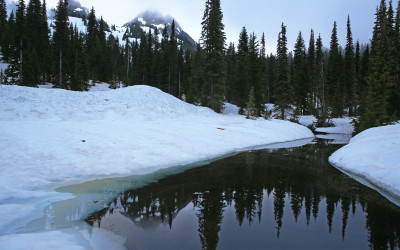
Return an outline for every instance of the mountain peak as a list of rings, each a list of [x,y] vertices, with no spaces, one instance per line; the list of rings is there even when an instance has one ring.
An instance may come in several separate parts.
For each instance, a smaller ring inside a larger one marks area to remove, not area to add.
[[[140,13],[132,20],[124,25],[124,26],[128,26],[133,23],[138,22],[142,24],[144,26],[149,26],[153,25],[157,27],[158,26],[166,24],[170,25],[174,19],[176,28],[181,29],[181,27],[177,21],[170,15],[165,15],[161,14],[158,10],[153,9],[149,9]]]
[[[182,42],[185,49],[195,50],[196,46],[196,42],[183,30],[178,22],[172,16],[168,15],[162,15],[159,11],[152,9],[140,13],[132,20],[122,26],[130,29],[129,36],[133,38],[139,38],[143,32],[147,32],[149,29],[158,30],[160,35],[166,24],[168,33],[171,34],[172,22],[175,21],[175,31],[177,39]]]

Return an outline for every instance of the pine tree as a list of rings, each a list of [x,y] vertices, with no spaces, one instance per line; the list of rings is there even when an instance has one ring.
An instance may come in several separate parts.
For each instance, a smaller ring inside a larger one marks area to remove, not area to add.
[[[277,57],[277,76],[275,90],[275,110],[279,118],[283,120],[286,118],[291,107],[293,95],[292,94],[292,88],[290,85],[290,75],[288,63],[287,43],[286,30],[286,26],[282,23],[281,27],[281,31],[278,36]]]
[[[395,64],[394,71],[394,82],[393,87],[392,96],[390,100],[391,104],[392,107],[391,112],[396,114],[398,118],[399,116],[400,118],[400,1],[398,1],[398,5],[396,9],[396,14],[394,22],[394,30],[393,34],[394,48],[394,55],[395,61],[394,66]]]
[[[220,0],[207,0],[205,14],[203,20],[202,35],[202,39],[204,42],[204,49],[206,57],[206,67],[205,76],[206,84],[209,89],[208,106],[217,112],[221,112],[223,107],[223,101],[225,85],[224,63],[223,59],[224,53],[225,38],[224,25],[222,22],[223,17]]]
[[[15,62],[18,62],[19,66],[19,73],[18,71],[19,78],[18,80],[20,85],[24,85],[23,73],[24,57],[26,42],[26,24],[25,13],[26,9],[24,0],[20,0],[18,3],[18,7],[16,15],[16,20],[15,43],[15,47],[16,49],[14,53],[14,58],[19,58],[16,60],[14,59]]]
[[[187,95],[187,102],[189,103],[196,104],[200,104],[204,101],[202,101],[203,95],[203,88],[205,80],[204,79],[204,73],[205,57],[202,49],[200,45],[199,43],[194,57],[192,61],[192,71],[191,75],[188,80],[189,82],[189,89]]]
[[[260,60],[261,74],[261,82],[262,88],[263,98],[265,102],[269,101],[268,98],[268,90],[269,88],[268,83],[269,85],[267,70],[267,64],[266,45],[265,36],[264,32],[263,32],[260,43],[261,45],[259,56]]]
[[[319,35],[316,42],[316,70],[317,92],[318,101],[317,106],[317,119],[318,117],[317,125],[323,127],[327,126],[328,122],[328,111],[326,93],[325,67],[324,62],[324,56],[322,39],[320,35]]]
[[[68,5],[68,0],[59,0],[56,10],[55,19],[55,29],[53,37],[53,40],[55,44],[55,50],[56,54],[55,58],[59,59],[57,64],[58,68],[56,75],[58,76],[58,82],[57,84],[59,88],[68,88],[69,82],[67,71],[68,73],[67,64],[68,53],[69,33],[69,28],[68,13],[67,9]]]
[[[245,110],[245,114],[247,119],[257,119],[258,115],[258,111],[256,107],[255,100],[254,87],[252,87],[250,91],[247,104]]]
[[[248,92],[251,87],[250,83],[249,68],[250,67],[249,62],[249,39],[247,31],[244,26],[240,34],[237,52],[237,70],[235,76],[236,80],[232,89],[233,95],[233,103],[237,105],[240,109],[240,113],[243,113],[243,109],[247,106],[246,105],[248,98]]]
[[[168,45],[168,54],[169,68],[168,66],[169,84],[170,94],[175,95],[173,96],[178,97],[179,92],[178,88],[177,65],[177,49],[176,30],[175,26],[175,22],[173,19],[171,26],[171,32]]]
[[[369,68],[369,74],[367,82],[368,88],[366,98],[366,110],[364,114],[361,118],[361,130],[385,124],[388,120],[389,117],[387,113],[388,98],[387,87],[388,82],[390,82],[390,69],[392,65],[390,64],[391,52],[389,49],[390,39],[388,29],[387,7],[385,0],[382,0],[376,14],[376,20],[373,33],[373,37],[371,43],[371,50]]]
[[[343,114],[344,101],[343,94],[342,77],[341,56],[339,52],[339,47],[337,35],[337,26],[335,21],[332,33],[330,45],[329,57],[327,75],[327,85],[326,83],[328,105],[332,108],[332,117],[341,117]]]
[[[50,74],[51,74],[50,57],[50,46],[49,33],[50,33],[48,25],[47,10],[46,1],[44,0],[43,1],[41,13],[41,27],[39,37],[40,42],[39,43],[39,59],[41,67],[42,75],[42,81],[45,82]]]
[[[261,65],[259,55],[259,46],[256,35],[255,36],[254,32],[250,35],[249,42],[249,74],[251,85],[250,85],[253,90],[254,99],[254,103],[256,110],[256,115],[260,116],[264,109],[264,102],[262,94],[262,84]]]
[[[352,34],[350,21],[350,17],[348,15],[347,24],[347,41],[345,50],[344,69],[344,102],[345,106],[349,111],[349,116],[354,116],[355,112],[355,105],[356,107],[355,98],[355,61],[354,48]]]
[[[5,0],[0,0],[0,45],[3,47],[4,44],[3,43],[6,36],[7,20],[7,8]]]
[[[315,30],[311,29],[310,36],[308,51],[307,56],[307,63],[308,85],[310,89],[310,91],[309,95],[310,99],[309,104],[310,112],[314,114],[317,104],[317,77],[315,47],[315,40],[314,31]]]
[[[354,115],[357,116],[358,114],[358,110],[360,106],[361,100],[360,84],[361,72],[361,50],[359,41],[357,39],[356,45],[354,61],[355,72],[354,81],[354,105],[355,103],[354,110]]]
[[[226,86],[227,94],[226,98],[229,103],[235,103],[235,86],[237,82],[236,74],[237,72],[237,64],[236,66],[237,60],[236,51],[234,43],[231,42],[227,50],[225,59],[226,73]]]
[[[42,19],[42,8],[41,4],[39,0],[30,0],[27,8],[26,19],[26,31],[27,41],[26,48],[27,52],[25,60],[26,60],[25,66],[26,66],[25,70],[23,73],[25,81],[30,83],[33,87],[40,83],[40,79],[42,75],[42,62],[39,58],[43,57],[37,53],[42,51],[42,43],[41,39]]]
[[[301,115],[305,115],[308,111],[307,109],[308,105],[308,94],[310,90],[308,83],[306,68],[306,53],[305,44],[301,33],[300,31],[295,45],[293,62],[292,65],[293,74],[292,81],[292,85],[294,89],[295,104]]]
[[[2,48],[3,60],[7,62],[9,62],[10,58],[12,58],[13,52],[15,48],[15,42],[14,44],[15,38],[15,30],[16,32],[15,25],[15,16],[13,11],[12,11],[8,19],[6,27],[6,31],[4,35],[4,39],[1,44]]]

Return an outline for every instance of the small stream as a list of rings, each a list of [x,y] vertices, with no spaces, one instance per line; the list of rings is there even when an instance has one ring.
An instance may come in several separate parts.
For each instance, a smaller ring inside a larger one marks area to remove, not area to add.
[[[192,168],[177,174],[167,175],[156,182],[144,183],[137,183],[137,188],[131,188],[105,195],[114,196],[98,211],[86,216],[85,221],[95,228],[101,228],[126,238],[125,246],[129,249],[325,249],[400,249],[400,208],[389,201],[376,191],[363,185],[337,170],[328,163],[328,157],[341,146],[342,140],[317,139],[311,144],[296,148],[278,149],[268,149],[246,152],[213,162],[202,167]],[[100,200],[94,200],[92,204],[97,204]],[[129,182],[125,179],[121,183]]]

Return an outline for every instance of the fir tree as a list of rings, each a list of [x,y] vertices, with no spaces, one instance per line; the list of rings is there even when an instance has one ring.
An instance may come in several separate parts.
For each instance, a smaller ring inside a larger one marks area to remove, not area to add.
[[[354,113],[356,106],[355,99],[356,101],[355,94],[355,61],[354,48],[352,34],[350,21],[350,17],[348,15],[347,24],[347,41],[345,50],[344,69],[344,100],[345,106],[349,111],[349,116],[354,116],[355,112]]]
[[[15,16],[13,11],[12,11],[8,19],[6,27],[6,31],[4,35],[4,40],[3,40],[1,45],[2,47],[1,51],[3,55],[3,60],[7,62],[9,62],[9,61],[13,54],[13,52],[15,48],[15,42],[14,44],[15,38]]]
[[[3,46],[3,43],[6,36],[7,20],[7,8],[5,0],[0,0],[0,45]]]
[[[237,52],[237,70],[235,74],[235,78],[236,80],[234,85],[232,89],[233,97],[233,103],[237,105],[240,109],[241,114],[246,105],[248,98],[248,91],[251,87],[250,83],[249,68],[250,67],[249,62],[249,39],[247,31],[244,26],[240,34]]]
[[[230,43],[226,53],[225,63],[226,69],[226,79],[227,101],[231,103],[235,103],[235,89],[237,81],[236,75],[237,71],[236,63],[237,63],[236,57],[237,59],[236,51],[234,43]]]
[[[16,21],[15,28],[16,26],[15,37],[15,47],[16,49],[14,53],[14,62],[18,62],[19,66],[18,79],[20,85],[24,85],[23,73],[24,57],[26,42],[26,17],[25,13],[26,9],[24,0],[19,0],[18,5],[18,7],[16,15]]]
[[[40,83],[40,79],[42,74],[42,63],[45,63],[38,59],[43,57],[41,54],[39,58],[39,54],[42,50],[42,45],[43,41],[40,39],[42,34],[41,28],[43,28],[42,23],[42,8],[41,4],[39,0],[30,0],[27,8],[26,19],[26,31],[27,41],[29,41],[26,46],[27,51],[26,64],[26,68],[24,72],[23,71],[25,81],[31,83],[32,86],[35,86]]]
[[[275,109],[278,116],[277,118],[284,120],[288,114],[288,112],[291,108],[292,100],[292,88],[290,85],[290,75],[288,63],[287,43],[286,30],[286,26],[282,23],[281,27],[281,31],[278,36],[277,57],[277,76],[275,90],[275,101],[276,105]]]
[[[44,0],[43,1],[41,13],[41,27],[39,37],[40,42],[39,43],[39,59],[41,67],[42,75],[42,81],[45,82],[50,74],[51,74],[50,65],[50,46],[49,33],[50,33],[48,25],[47,10],[46,1]]]
[[[55,51],[57,55],[58,63],[56,64],[58,67],[58,71],[56,74],[58,77],[58,81],[57,85],[61,88],[68,88],[69,81],[67,73],[68,72],[67,65],[68,52],[69,36],[69,30],[68,13],[67,9],[68,5],[68,0],[59,0],[56,10],[55,19],[55,29],[54,33],[53,38],[55,45]]]
[[[168,78],[170,92],[168,92],[176,97],[178,97],[179,92],[178,88],[177,69],[177,46],[176,33],[175,22],[173,19],[171,26],[171,32],[168,45],[168,60],[169,64],[168,69]]]
[[[318,117],[317,125],[320,126],[324,127],[327,125],[328,115],[326,96],[326,90],[325,71],[324,60],[323,45],[321,36],[319,35],[316,42],[316,70],[317,92],[318,101],[317,106],[317,119]]]
[[[388,98],[387,87],[388,82],[390,82],[390,59],[392,55],[388,54],[392,51],[388,51],[388,44],[390,43],[388,35],[389,34],[388,29],[387,11],[386,2],[382,0],[376,14],[376,20],[373,33],[373,37],[371,43],[371,50],[369,66],[369,74],[367,82],[368,88],[366,98],[366,109],[363,116],[361,118],[361,122],[360,131],[368,128],[382,125],[386,123],[389,117],[387,113]]]
[[[310,101],[309,105],[313,114],[317,105],[317,76],[315,48],[315,40],[314,31],[315,30],[311,29],[310,36],[308,51],[307,56],[307,63],[308,85],[310,88]]]
[[[307,101],[308,94],[310,90],[308,84],[306,69],[306,53],[305,44],[301,33],[300,31],[295,45],[293,62],[292,65],[293,74],[292,79],[292,85],[294,89],[295,104],[299,110],[300,114],[302,115],[306,114],[307,110],[307,106],[308,100]]]
[[[245,114],[247,119],[257,119],[258,115],[258,111],[256,107],[255,100],[254,87],[252,87],[250,91],[247,104],[245,110]]]
[[[259,55],[259,46],[256,35],[255,36],[254,32],[250,35],[249,42],[249,74],[251,85],[250,85],[254,92],[254,104],[257,111],[256,113],[259,117],[264,110],[264,102],[262,94],[262,84],[261,65]]]
[[[342,77],[341,56],[339,52],[339,47],[337,35],[337,26],[335,21],[332,33],[330,45],[329,57],[327,75],[327,85],[326,83],[327,91],[328,103],[332,110],[332,117],[340,117],[343,115],[343,111],[344,101],[343,94]]]
[[[224,24],[222,22],[223,17],[220,0],[207,0],[205,14],[203,20],[202,35],[202,39],[204,42],[204,49],[206,57],[205,76],[206,84],[209,89],[208,106],[217,112],[222,112],[225,84],[224,63],[223,59],[225,42]]]

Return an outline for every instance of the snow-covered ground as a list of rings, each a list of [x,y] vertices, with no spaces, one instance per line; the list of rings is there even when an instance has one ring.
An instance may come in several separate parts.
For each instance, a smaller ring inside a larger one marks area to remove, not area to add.
[[[348,134],[350,135],[354,133],[355,131],[354,126],[352,123],[352,118],[346,117],[344,118],[336,118],[332,119],[332,121],[334,125],[334,127],[322,128],[318,128],[317,127],[316,132],[322,133],[333,134]]]
[[[147,174],[161,169],[217,157],[263,145],[314,137],[312,132],[305,127],[285,121],[275,120],[247,120],[242,116],[232,114],[220,115],[206,108],[194,106],[183,102],[157,89],[146,86],[137,86],[123,89],[82,93],[55,89],[0,86],[0,248],[43,249],[62,246],[69,249],[96,248],[95,243],[107,248],[101,241],[106,233],[100,230],[83,231],[72,228],[55,230],[52,206],[53,202],[72,198],[71,194],[56,192],[56,188],[69,184],[84,182],[100,178]],[[123,242],[110,235],[111,242]],[[99,90],[106,90],[103,85],[98,85]]]
[[[333,154],[329,159],[330,163],[345,172],[356,177],[360,177],[375,186],[394,196],[400,201],[400,125],[392,125],[383,127],[373,128],[363,132],[352,139],[350,143]]]

